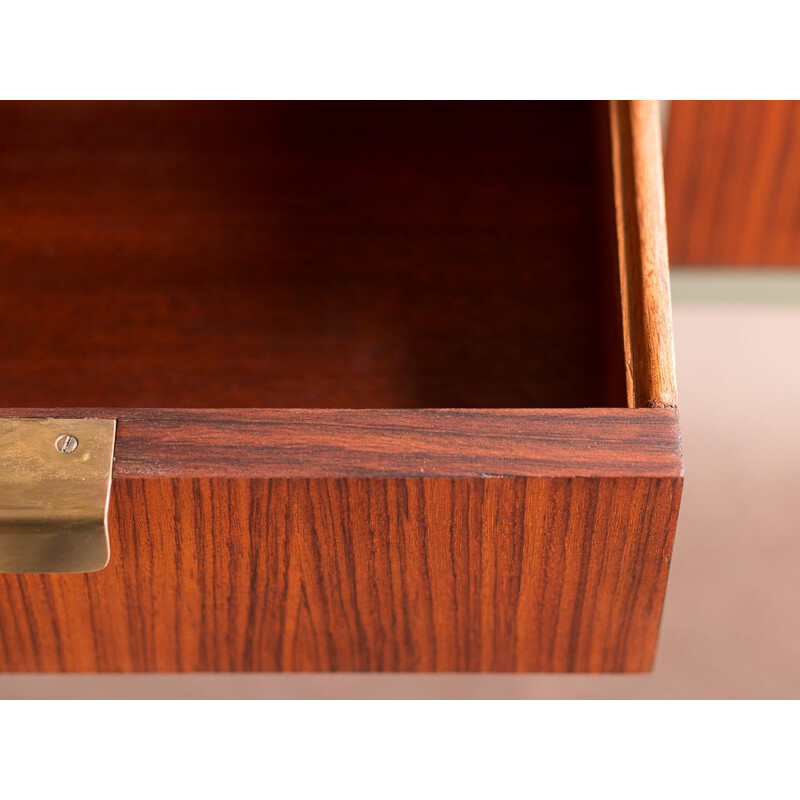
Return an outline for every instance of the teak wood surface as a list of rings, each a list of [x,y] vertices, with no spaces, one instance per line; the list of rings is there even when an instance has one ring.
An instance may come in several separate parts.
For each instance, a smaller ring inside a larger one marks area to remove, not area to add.
[[[5,369],[20,380],[2,387],[5,416],[112,417],[118,420],[109,520],[112,559],[105,571],[81,575],[0,575],[0,669],[7,671],[643,671],[652,666],[681,492],[682,468],[673,375],[663,210],[652,105],[617,102],[596,112],[588,104],[476,107],[331,107],[333,139],[294,123],[320,117],[316,110],[183,105],[12,107],[18,125],[0,135],[17,146],[0,157],[13,167],[11,214],[21,227],[1,241],[6,255],[56,280],[41,302],[56,311],[29,341],[2,350]],[[114,319],[86,321],[89,342],[110,332],[114,344],[83,350],[64,310],[78,288],[112,304],[134,301]],[[16,306],[41,276],[22,269],[3,300],[2,336],[20,336],[24,314]],[[42,165],[29,157],[37,141],[19,120],[38,115],[59,124],[36,135],[62,137]],[[134,194],[129,211],[104,182],[92,189],[74,167],[95,162]],[[49,377],[61,335],[83,360],[85,385],[74,375]],[[251,184],[227,154],[237,125],[256,160]],[[318,197],[303,153],[319,168],[347,152],[350,164],[342,175],[323,171]],[[627,407],[601,408],[603,397],[626,397],[623,369],[610,393],[603,387],[619,363],[628,370]],[[354,174],[369,182],[368,201],[338,193]],[[105,286],[97,286],[100,264],[115,254],[123,271]],[[304,178],[274,206],[268,190],[288,186],[292,169]],[[400,142],[414,156],[395,172],[388,157]],[[126,398],[161,398],[166,408],[136,408]],[[70,213],[88,223],[82,235],[69,239]],[[201,155],[210,159],[207,185],[195,174]],[[77,199],[57,192],[58,177],[78,188]],[[269,408],[225,408],[234,396]],[[451,408],[403,408],[445,399],[456,400]],[[493,135],[506,149],[488,156],[482,145]],[[349,257],[331,262],[332,243],[346,244]],[[205,408],[176,408],[195,391]],[[345,146],[365,124],[374,137]],[[34,207],[33,177],[46,198],[40,209]],[[468,153],[477,157],[474,173],[461,174]],[[171,171],[188,137],[194,149]],[[254,221],[266,212],[270,231],[257,231]],[[437,176],[432,199],[425,186],[432,169]],[[164,351],[151,327],[164,326]],[[222,254],[228,245],[234,260],[226,271]],[[151,151],[161,172],[146,167]],[[149,209],[144,194],[159,188]],[[188,360],[169,371],[178,353]]]
[[[610,113],[612,157],[622,312],[622,322],[629,407],[675,407],[677,403],[664,193],[659,110],[655,102],[611,101]]]
[[[800,266],[800,101],[672,101],[667,142],[666,181],[671,256],[674,263],[686,266]]]
[[[0,668],[11,671],[245,671],[295,670],[350,671],[639,671],[649,669],[654,651],[682,484],[676,413],[668,409],[571,411],[408,411],[397,417],[381,411],[149,411],[120,419],[110,513],[112,562],[104,571],[85,575],[3,575],[0,584]]]

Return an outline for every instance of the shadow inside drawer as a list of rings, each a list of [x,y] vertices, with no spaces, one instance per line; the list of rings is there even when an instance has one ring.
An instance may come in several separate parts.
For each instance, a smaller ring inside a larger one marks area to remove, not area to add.
[[[602,281],[598,241],[594,110],[585,103],[147,103],[5,103],[0,110],[0,257],[3,265],[0,298],[0,366],[7,379],[0,390],[0,406],[314,407],[581,407],[606,405]]]

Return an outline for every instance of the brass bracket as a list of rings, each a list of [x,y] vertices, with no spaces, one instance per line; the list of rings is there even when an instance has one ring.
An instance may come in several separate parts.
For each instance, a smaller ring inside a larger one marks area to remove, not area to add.
[[[115,419],[34,419],[0,418],[0,572],[21,573],[92,572],[106,567],[110,554],[107,527],[107,515],[116,426]]]

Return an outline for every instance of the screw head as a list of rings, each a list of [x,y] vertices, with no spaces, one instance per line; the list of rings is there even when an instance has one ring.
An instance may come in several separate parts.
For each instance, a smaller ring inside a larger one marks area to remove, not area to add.
[[[71,453],[78,447],[78,441],[76,437],[70,434],[61,434],[55,441],[55,446],[58,451],[62,453]]]

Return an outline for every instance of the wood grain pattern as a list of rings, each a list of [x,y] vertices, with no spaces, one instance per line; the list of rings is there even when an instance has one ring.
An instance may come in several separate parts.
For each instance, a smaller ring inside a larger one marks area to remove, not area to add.
[[[185,409],[0,409],[0,417],[112,417],[118,419],[113,477],[235,477],[239,478],[372,476],[465,477],[597,476],[676,477],[682,474],[677,412],[670,409],[481,410]]]
[[[672,371],[663,210],[653,110],[642,104],[613,103],[599,132],[591,104],[356,104],[334,105],[94,104],[0,105],[0,256],[5,266],[0,301],[0,371],[14,378],[0,385],[0,416],[109,416],[118,420],[109,521],[113,557],[105,571],[84,575],[0,575],[0,671],[643,671],[652,664],[682,485],[682,467]],[[632,388],[626,401],[619,364],[625,355]],[[604,246],[606,233],[615,239],[619,254]]]
[[[101,573],[71,576],[4,575],[0,581],[0,668],[5,671],[455,671],[641,671],[651,667],[680,492],[680,479],[591,478],[471,479],[274,479],[270,480],[125,478],[114,480],[111,519],[113,559]]]
[[[0,671],[398,670],[441,671],[637,671],[649,668],[654,651],[682,482],[676,413],[670,409],[551,411],[547,412],[142,410],[120,419],[110,515],[112,561],[105,571],[86,575],[0,576]],[[490,477],[493,467],[508,477]]]
[[[670,249],[674,263],[681,265],[764,266],[800,266],[800,101],[672,101],[667,143],[666,178]]]
[[[15,377],[0,383],[0,406],[413,408],[418,407],[587,407],[604,405],[599,261],[595,231],[594,129],[590,103],[0,103],[0,373]]]
[[[659,108],[655,101],[612,101],[610,105],[611,134],[622,315],[628,401],[630,407],[675,407],[677,402],[663,179]]]

